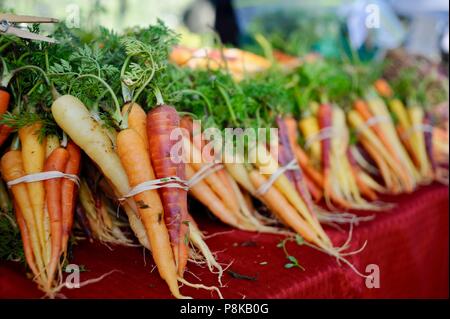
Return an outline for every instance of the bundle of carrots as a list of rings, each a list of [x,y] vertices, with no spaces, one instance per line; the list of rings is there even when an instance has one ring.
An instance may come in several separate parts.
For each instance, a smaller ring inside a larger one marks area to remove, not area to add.
[[[27,262],[34,275],[34,278],[41,288],[51,296],[60,283],[62,266],[61,256],[67,252],[67,246],[74,218],[74,206],[76,202],[77,180],[64,178],[48,178],[44,180],[22,180],[26,176],[47,172],[57,172],[77,176],[80,168],[80,150],[73,142],[69,141],[65,148],[47,141],[41,142],[35,133],[40,128],[37,124],[19,129],[20,150],[13,147],[1,157],[1,171],[3,177],[11,189],[13,196],[16,216],[20,229],[24,246],[24,251]]]
[[[420,185],[436,180],[448,184],[448,132],[433,126],[432,117],[418,103],[408,106],[410,93],[404,93],[396,83],[358,73],[363,68],[359,65],[350,66],[319,59],[280,67],[276,60],[291,61],[296,59],[272,51],[262,37],[259,41],[272,56],[267,59],[241,50],[219,48],[208,51],[197,51],[175,46],[177,36],[161,22],[148,28],[131,30],[124,36],[111,33],[98,37],[78,48],[69,39],[75,35],[61,37],[62,44],[38,48],[34,43],[13,42],[2,54],[3,71],[0,93],[0,121],[1,173],[10,190],[0,188],[1,209],[8,210],[10,197],[13,201],[16,220],[20,228],[26,261],[40,288],[50,296],[55,296],[62,286],[62,266],[66,259],[74,218],[87,237],[109,244],[136,245],[128,226],[139,244],[151,251],[158,270],[174,297],[184,298],[178,283],[198,288],[213,290],[221,297],[219,287],[190,283],[185,277],[190,262],[203,265],[218,275],[220,286],[223,268],[209,248],[199,225],[189,211],[188,195],[202,204],[221,222],[239,230],[296,236],[309,246],[336,258],[364,277],[346,258],[349,241],[339,248],[332,242],[324,228],[323,224],[354,223],[371,219],[358,217],[346,210],[380,211],[391,206],[380,201],[382,194],[411,193]],[[209,129],[216,129],[222,139],[230,128],[239,128],[236,139],[243,137],[247,129],[276,128],[276,135],[271,131],[262,139],[237,141],[225,146],[217,141]]]

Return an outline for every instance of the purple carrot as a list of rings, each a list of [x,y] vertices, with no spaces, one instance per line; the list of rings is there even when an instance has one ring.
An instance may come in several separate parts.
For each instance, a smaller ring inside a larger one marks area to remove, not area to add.
[[[437,166],[436,163],[435,159],[433,155],[433,153],[432,132],[428,130],[424,130],[424,140],[427,154],[429,158],[432,168],[433,172],[435,172]],[[423,124],[431,127],[431,117],[429,113],[430,112],[425,112],[424,121],[423,119]]]
[[[328,129],[332,127],[332,108],[330,104],[323,103],[319,106],[318,113],[318,119],[320,130]],[[324,138],[321,142],[322,150],[321,155],[322,153],[322,165],[325,177],[325,179],[330,169],[330,162],[331,142],[331,138]]]
[[[280,148],[279,153],[279,161],[282,166],[288,165],[291,161],[295,159],[290,143],[288,134],[288,130],[285,121],[279,114],[276,118],[276,123],[277,121]],[[292,182],[296,189],[299,194],[305,202],[310,212],[314,214],[314,207],[311,196],[305,184],[305,180],[299,164],[297,163],[299,169],[293,170],[289,170],[285,173],[288,179]]]

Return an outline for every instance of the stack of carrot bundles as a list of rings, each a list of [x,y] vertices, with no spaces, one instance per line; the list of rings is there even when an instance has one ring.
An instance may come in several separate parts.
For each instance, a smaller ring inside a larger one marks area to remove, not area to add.
[[[2,71],[0,97],[1,207],[0,240],[11,244],[20,233],[21,245],[0,245],[0,258],[24,260],[38,287],[49,297],[58,297],[65,285],[63,271],[71,256],[72,243],[84,238],[110,245],[143,246],[151,252],[159,273],[175,298],[190,298],[182,294],[180,285],[210,290],[214,296],[222,298],[222,276],[226,267],[209,248],[202,228],[189,212],[188,195],[196,199],[221,222],[241,231],[276,234],[334,257],[360,276],[365,277],[346,257],[364,250],[366,243],[355,251],[349,251],[352,227],[376,218],[376,212],[390,209],[393,205],[382,200],[384,194],[413,193],[419,186],[435,182],[448,183],[448,129],[436,121],[432,107],[444,86],[432,79],[434,96],[426,84],[415,90],[405,88],[416,84],[408,71],[387,79],[372,70],[375,66],[316,59],[287,65],[273,57],[269,59],[237,49],[228,50],[222,55],[189,56],[195,51],[175,47],[179,37],[160,21],[150,27],[132,29],[121,35],[103,30],[86,41],[63,25],[58,26],[53,35],[59,44],[45,44],[20,40],[9,36],[1,39],[9,44],[1,46]],[[203,265],[217,276],[217,284],[207,285],[187,281],[184,276],[191,263]],[[349,239],[340,248],[333,243],[324,226],[350,227]],[[355,211],[370,211],[372,215],[359,216]],[[260,128],[274,128],[257,135]],[[230,131],[235,139],[226,144]]]

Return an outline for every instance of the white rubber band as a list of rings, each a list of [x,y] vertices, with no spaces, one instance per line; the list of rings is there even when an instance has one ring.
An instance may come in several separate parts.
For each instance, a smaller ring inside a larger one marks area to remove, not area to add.
[[[313,143],[318,142],[323,140],[332,138],[335,133],[335,128],[334,130],[332,126],[328,127],[327,127],[321,130],[317,133],[312,135],[306,139],[305,145],[305,149],[309,149]]]
[[[187,183],[188,187],[190,188],[203,179],[214,173],[219,170],[223,169],[223,164],[219,163],[212,162],[204,166],[191,177]]]
[[[122,201],[148,190],[153,190],[165,187],[168,188],[178,188],[188,190],[187,182],[175,176],[165,178],[152,180],[141,183],[132,188],[129,193],[125,195],[121,198],[119,198],[119,201]]]
[[[408,139],[412,133],[413,134],[415,132],[422,132],[433,133],[433,126],[432,126],[428,124],[419,124],[411,127],[406,131],[402,134],[402,136],[404,139]]]
[[[31,183],[35,182],[48,180],[58,178],[64,178],[68,179],[72,181],[78,186],[80,185],[80,180],[78,176],[73,174],[69,174],[63,173],[59,171],[46,171],[48,172],[43,172],[26,175],[8,182],[7,183],[8,188],[10,188],[15,185],[22,183]]]
[[[165,178],[152,180],[141,183],[132,188],[130,192],[118,200],[122,201],[148,190],[153,190],[163,188],[179,188],[188,191],[194,185],[211,174],[223,168],[223,165],[219,163],[209,163],[201,168],[200,170],[193,175],[191,179],[187,181],[183,180],[176,176],[167,177]]]
[[[256,191],[255,194],[259,196],[265,194],[270,188],[277,179],[288,170],[300,170],[300,168],[296,159],[294,159],[286,165],[278,168],[270,177],[267,181],[260,186]]]
[[[370,118],[360,126],[356,129],[356,134],[360,134],[362,131],[375,125],[381,123],[389,123],[391,120],[388,116],[380,115],[376,116],[374,116]]]

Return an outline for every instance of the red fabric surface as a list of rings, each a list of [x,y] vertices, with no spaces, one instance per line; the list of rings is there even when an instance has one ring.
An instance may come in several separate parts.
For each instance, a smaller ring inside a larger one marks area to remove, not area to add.
[[[380,288],[367,289],[363,279],[355,274],[348,266],[338,265],[335,259],[310,248],[289,243],[287,247],[290,254],[295,256],[306,271],[295,268],[285,269],[286,260],[282,250],[276,246],[282,237],[273,235],[264,235],[237,231],[194,213],[201,227],[210,234],[217,232],[227,232],[208,239],[207,243],[213,251],[217,252],[219,261],[226,264],[233,261],[230,269],[240,274],[256,277],[255,281],[232,278],[228,273],[224,275],[222,293],[225,298],[412,298],[448,298],[449,249],[448,226],[448,187],[433,185],[422,188],[413,194],[390,198],[398,205],[389,212],[378,212],[375,220],[361,224],[355,229],[352,244],[353,249],[359,247],[368,239],[367,249],[349,259],[363,273],[367,264],[378,264],[380,271]],[[171,298],[169,290],[160,278],[148,253],[144,259],[142,248],[114,247],[110,249],[100,244],[81,243],[75,249],[73,263],[84,265],[88,271],[81,273],[81,281],[97,277],[114,269],[118,270],[99,282],[77,289],[65,289],[61,292],[68,298]],[[25,275],[23,268],[14,263],[3,263],[0,267],[0,298],[35,298],[43,296]],[[204,285],[217,285],[217,277],[199,266],[190,265],[189,270],[202,280]],[[216,298],[217,294],[182,286],[181,293],[198,298]],[[342,244],[347,235],[329,228],[329,233],[335,244]],[[187,272],[186,279],[191,282],[198,282],[197,278]]]

